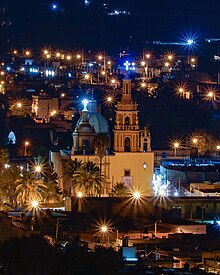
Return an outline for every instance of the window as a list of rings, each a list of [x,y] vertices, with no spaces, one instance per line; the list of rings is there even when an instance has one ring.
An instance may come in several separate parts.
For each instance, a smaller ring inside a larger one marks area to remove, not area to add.
[[[130,125],[130,118],[131,117],[127,116],[125,118],[125,125]]]
[[[130,169],[125,169],[124,172],[124,176],[129,176],[130,177],[131,176],[131,172]]]
[[[130,152],[131,151],[130,144],[130,138],[128,137],[125,138],[124,151],[126,152]]]
[[[8,144],[16,144],[16,138],[14,132],[11,131],[8,136]]]

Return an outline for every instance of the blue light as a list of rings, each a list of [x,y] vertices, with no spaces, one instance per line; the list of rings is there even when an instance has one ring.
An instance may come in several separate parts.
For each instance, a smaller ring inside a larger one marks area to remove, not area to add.
[[[217,224],[220,225],[220,221],[218,219]]]
[[[30,68],[30,73],[39,73],[39,70],[35,68]]]
[[[68,73],[68,77],[71,78],[72,76],[72,74],[70,73]]]
[[[188,39],[187,42],[188,45],[190,45],[194,44],[194,40],[192,39]]]
[[[83,99],[82,102],[84,106],[84,109],[82,110],[86,111],[87,110],[87,106],[89,102],[87,99]]]
[[[125,63],[124,64],[124,65],[126,69],[126,71],[128,71],[131,64],[127,59]]]
[[[55,10],[58,8],[58,5],[54,3],[53,5],[52,3],[52,9]]]
[[[87,7],[90,3],[90,1],[86,0],[84,2]]]
[[[6,67],[6,70],[9,71],[12,69],[10,67]]]

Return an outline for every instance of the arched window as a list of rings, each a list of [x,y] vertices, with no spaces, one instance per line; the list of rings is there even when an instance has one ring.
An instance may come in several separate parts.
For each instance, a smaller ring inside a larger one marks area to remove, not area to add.
[[[8,136],[8,144],[16,144],[16,137],[14,133],[14,132],[11,131]]]
[[[129,90],[129,84],[127,83],[125,83],[125,93],[128,94]]]
[[[126,137],[124,143],[124,151],[126,152],[130,152],[131,150],[130,145],[131,141],[130,143],[130,138],[128,137]]]
[[[143,147],[143,151],[146,152],[147,152],[148,146],[147,142],[147,138],[144,138]]]
[[[131,117],[127,116],[125,118],[125,125],[130,125],[130,118]]]

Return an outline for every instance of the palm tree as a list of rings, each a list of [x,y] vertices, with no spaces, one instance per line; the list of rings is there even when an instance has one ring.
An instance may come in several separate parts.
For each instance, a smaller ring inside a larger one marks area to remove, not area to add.
[[[67,193],[71,193],[71,190],[75,185],[75,181],[74,176],[76,172],[82,165],[82,160],[78,160],[76,157],[74,160],[70,159],[64,159],[63,161],[63,165],[62,174],[61,176],[66,186],[64,186],[64,188],[66,187],[70,189],[70,191]]]
[[[129,188],[127,186],[126,187],[124,183],[120,182],[118,184],[118,182],[113,186],[112,190],[109,195],[113,197],[124,197],[129,196],[130,192]]]
[[[108,134],[103,133],[99,133],[95,136],[94,143],[94,147],[98,156],[99,156],[100,162],[100,175],[102,171],[102,160],[105,155],[105,153],[107,149],[110,145],[110,139]]]
[[[4,204],[13,209],[16,207],[17,201],[16,188],[18,184],[17,181],[20,178],[21,172],[20,168],[15,165],[16,164],[11,164],[8,168],[2,169],[2,170],[0,174],[0,186],[1,198],[4,203]]]
[[[34,200],[41,202],[46,194],[48,189],[43,180],[35,177],[35,175],[30,173],[24,173],[24,175],[18,180],[17,181],[18,184],[16,188],[17,199],[20,204],[22,205],[30,202]]]
[[[89,161],[84,163],[83,164],[79,169],[77,169],[74,175],[75,184],[75,188],[79,190],[84,192],[87,196],[94,196],[101,195],[103,191],[103,185],[106,181],[104,175],[100,174],[100,170],[98,166],[93,162]]]
[[[62,194],[62,190],[61,189],[58,185],[58,178],[59,178],[57,173],[56,172],[52,163],[50,165],[47,161],[44,166],[43,164],[43,178],[47,187],[48,187],[48,194],[49,196],[54,195],[58,198],[60,196],[57,196]]]
[[[4,165],[9,163],[9,154],[7,150],[5,148],[1,147],[0,150],[0,169],[3,169],[4,167]]]

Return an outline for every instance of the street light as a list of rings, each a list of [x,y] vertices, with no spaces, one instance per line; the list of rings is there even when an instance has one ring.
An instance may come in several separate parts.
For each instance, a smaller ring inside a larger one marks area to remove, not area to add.
[[[141,196],[140,192],[136,191],[133,193],[133,197],[135,200],[139,200],[141,197]]]
[[[26,158],[27,154],[27,150],[30,145],[30,143],[27,139],[24,143],[24,155]]]
[[[180,145],[178,142],[174,142],[173,146],[174,148],[174,154],[176,157],[176,152]]]
[[[106,225],[102,225],[100,229],[101,233],[101,234],[106,235],[107,235],[107,246],[108,248],[110,244],[109,235],[109,229]]]
[[[17,104],[17,108],[22,108],[23,105],[22,102],[17,102],[16,106]]]
[[[41,173],[42,169],[41,165],[36,165],[35,168],[35,172],[37,173]]]
[[[36,212],[39,206],[39,202],[37,200],[33,200],[32,202],[31,200],[31,204],[33,211],[33,215],[32,219],[33,223],[32,227],[32,231],[35,231],[35,227],[36,217]]]
[[[192,141],[193,144],[197,144],[198,143],[198,139],[197,138],[193,138]]]
[[[78,202],[78,212],[82,212],[82,202],[83,194],[80,190],[77,194]]]
[[[142,89],[144,89],[148,86],[147,85],[145,82],[141,82],[141,85],[140,85]]]

